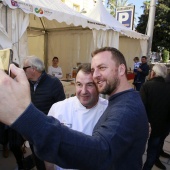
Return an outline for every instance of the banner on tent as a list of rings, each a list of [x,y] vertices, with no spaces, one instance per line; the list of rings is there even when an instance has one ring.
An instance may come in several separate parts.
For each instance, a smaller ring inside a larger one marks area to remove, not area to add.
[[[134,18],[135,6],[123,6],[125,7],[120,7],[116,8],[116,19],[125,26],[129,28],[133,29]]]
[[[52,10],[46,9],[41,7],[41,8],[37,6],[29,4],[24,2],[20,2],[13,0],[11,0],[11,4],[13,7],[20,8],[25,11],[32,13],[34,13],[41,17],[44,16],[49,16],[53,14]]]

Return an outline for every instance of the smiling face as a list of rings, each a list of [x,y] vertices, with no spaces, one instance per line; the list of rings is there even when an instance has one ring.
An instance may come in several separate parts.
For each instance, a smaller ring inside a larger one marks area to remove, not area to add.
[[[93,78],[98,88],[98,91],[103,94],[107,94],[110,95],[116,91],[120,83],[119,75],[118,71],[119,73],[120,66],[116,65],[116,62],[113,60],[112,55],[110,51],[104,51],[94,55],[93,59],[92,57],[92,62],[91,66],[93,74]]]
[[[147,60],[144,56],[143,58],[142,56],[141,61],[143,64],[147,62]]]
[[[76,95],[82,105],[88,109],[91,108],[97,104],[99,96],[99,94],[95,84],[94,83],[93,78],[91,73],[85,73],[81,70],[77,73],[76,80]]]

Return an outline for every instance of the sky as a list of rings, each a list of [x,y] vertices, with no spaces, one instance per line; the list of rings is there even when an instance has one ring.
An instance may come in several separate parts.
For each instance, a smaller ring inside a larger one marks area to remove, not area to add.
[[[143,15],[143,8],[140,7],[143,6],[143,1],[145,0],[128,0],[128,4],[129,4],[133,3],[131,4],[135,5],[135,17],[137,21],[135,25],[138,23],[138,18],[142,13]]]

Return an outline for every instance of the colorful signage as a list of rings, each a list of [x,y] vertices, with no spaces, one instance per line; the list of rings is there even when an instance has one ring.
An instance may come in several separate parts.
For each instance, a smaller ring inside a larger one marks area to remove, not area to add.
[[[129,28],[133,29],[134,20],[134,16],[135,6],[126,6],[122,7],[118,7],[116,10],[116,19],[125,26]]]
[[[53,11],[52,10],[41,7],[39,7],[35,5],[27,4],[29,3],[22,2],[15,0],[11,0],[11,5],[14,7],[20,8],[25,11],[36,14],[36,15],[41,16],[46,16],[48,17],[52,15],[53,13]]]

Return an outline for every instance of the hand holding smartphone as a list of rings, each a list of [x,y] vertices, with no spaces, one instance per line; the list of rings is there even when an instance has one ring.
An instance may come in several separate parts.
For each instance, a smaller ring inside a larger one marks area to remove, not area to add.
[[[13,56],[13,51],[10,49],[2,49],[4,50],[0,50],[0,69],[5,71],[9,76],[10,74],[10,72],[9,67],[12,62]]]

